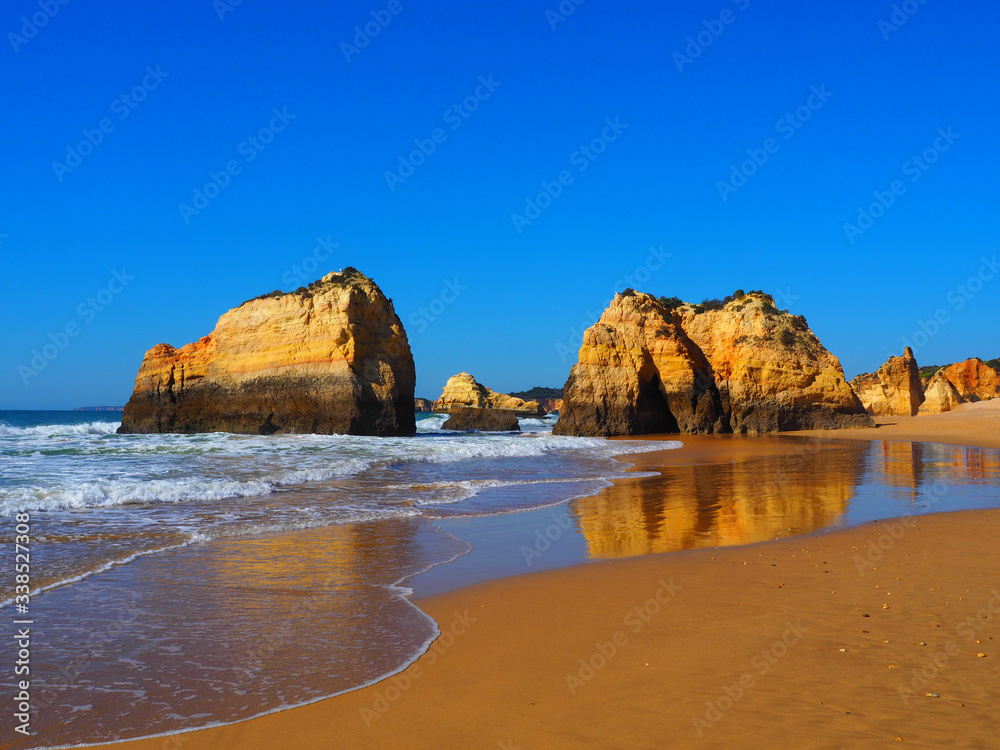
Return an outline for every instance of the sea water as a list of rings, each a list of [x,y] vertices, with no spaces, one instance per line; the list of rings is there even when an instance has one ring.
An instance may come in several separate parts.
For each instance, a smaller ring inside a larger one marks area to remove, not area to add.
[[[552,436],[554,418],[522,419],[518,435],[443,432],[443,415],[418,415],[418,435],[402,439],[333,435],[118,435],[120,412],[0,412],[0,511],[13,541],[15,512],[28,512],[31,520],[33,728],[40,733],[23,747],[105,741],[233,721],[296,705],[364,685],[400,669],[422,652],[438,633],[437,626],[406,598],[408,577],[465,554],[470,545],[436,528],[434,519],[504,514],[554,505],[599,492],[628,469],[614,455],[679,447],[672,441],[616,441]]]

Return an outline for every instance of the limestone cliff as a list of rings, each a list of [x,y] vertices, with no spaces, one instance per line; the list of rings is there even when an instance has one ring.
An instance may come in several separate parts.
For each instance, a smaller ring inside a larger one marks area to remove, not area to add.
[[[869,413],[876,416],[915,416],[924,399],[923,389],[917,364],[911,349],[907,346],[902,357],[891,356],[879,369],[876,373],[866,373],[858,376],[851,381],[851,385]]]
[[[947,378],[941,369],[931,377],[924,392],[924,402],[919,406],[918,414],[936,414],[952,410],[960,404],[965,402],[964,398]]]
[[[405,435],[414,433],[414,366],[405,331],[390,302],[372,280],[350,267],[290,293],[274,292],[246,302],[223,315],[210,335],[179,349],[161,343],[147,352],[138,373],[134,393],[125,408],[120,433],[174,432],[187,433],[220,431],[255,434],[292,433],[343,433],[365,435]]]
[[[421,413],[429,413],[433,411],[433,403],[431,400],[422,398],[414,398],[414,407],[416,412]]]
[[[705,354],[710,362],[733,432],[747,434],[790,430],[868,427],[873,424],[847,382],[839,360],[822,345],[803,317],[778,310],[770,296],[761,292],[752,292],[730,300],[718,309],[699,312],[699,306],[684,305],[678,311],[684,329]]]
[[[595,325],[585,331],[577,363],[572,369],[564,389],[563,407],[553,432],[560,434],[590,436],[611,436],[670,432],[705,433],[728,432],[729,426],[708,361],[703,353],[688,337],[676,318],[655,298],[645,294],[627,293],[617,295]]]
[[[972,358],[959,363],[952,364],[942,369],[945,377],[951,382],[962,397],[969,401],[978,401],[996,398],[1000,398],[1000,372],[977,358]]]
[[[439,399],[434,402],[433,411],[440,413],[447,413],[466,408],[483,409],[499,409],[510,410],[521,416],[541,416],[546,413],[537,401],[528,401],[502,393],[498,393],[477,382],[471,374],[462,372],[448,379]]]
[[[846,382],[839,361],[823,347],[801,317],[779,312],[768,295],[752,293],[714,304],[712,309],[629,291],[616,296],[597,323],[585,332],[578,360],[567,381],[557,434],[584,435],[622,435],[664,432],[707,433],[729,432],[754,433],[784,430],[869,426],[872,422]]]

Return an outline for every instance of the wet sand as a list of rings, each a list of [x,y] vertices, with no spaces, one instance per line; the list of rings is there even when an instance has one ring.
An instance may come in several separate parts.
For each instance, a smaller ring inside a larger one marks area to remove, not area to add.
[[[1000,510],[984,510],[918,516],[751,545],[650,555],[512,577],[417,601],[443,631],[429,652],[403,673],[369,688],[236,725],[125,744],[137,748],[683,748],[995,747],[1000,710],[1000,546]],[[812,433],[827,438],[911,440],[1000,448],[1000,401],[969,405],[945,415],[887,420],[877,429]],[[686,448],[641,458],[642,467],[732,459],[736,453],[781,450],[776,439],[685,439]]]
[[[820,431],[805,431],[794,434],[853,439],[877,439],[911,441],[924,441],[959,445],[1000,448],[1000,398],[988,401],[963,404],[953,411],[935,415],[921,415],[914,417],[888,417],[876,419],[878,427],[871,429]]]

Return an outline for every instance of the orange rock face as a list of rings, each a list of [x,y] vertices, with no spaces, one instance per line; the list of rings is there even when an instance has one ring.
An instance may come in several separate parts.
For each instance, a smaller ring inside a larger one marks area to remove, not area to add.
[[[403,327],[390,302],[373,281],[351,268],[327,275],[307,288],[291,293],[276,292],[249,301],[223,315],[212,334],[178,349],[162,343],[148,351],[138,372],[134,394],[124,409],[121,433],[173,432],[188,433],[221,431],[252,434],[299,433],[402,435],[415,433],[414,400],[414,365]]]
[[[978,401],[1000,397],[1000,372],[987,365],[977,357],[947,366],[941,371],[944,375],[954,386],[957,391],[968,401]]]
[[[727,303],[722,309],[705,311],[693,305],[670,306],[653,296],[631,292],[616,296],[597,324],[586,331],[577,364],[573,367],[564,392],[564,402],[555,433],[579,435],[623,435],[663,432],[708,433],[728,432],[749,433],[833,427],[869,426],[871,421],[845,380],[839,361],[822,346],[801,318],[778,312],[767,295],[752,293]]]
[[[616,296],[595,325],[585,331],[577,363],[573,367],[564,389],[563,407],[554,430],[556,434],[588,436],[609,436],[675,432],[704,433],[727,432],[729,428],[709,363],[702,351],[690,340],[671,312],[651,295],[633,293]]]
[[[778,311],[768,295],[752,293],[727,303],[723,309],[698,313],[695,307],[687,305],[679,309],[684,330],[706,355],[711,365],[733,432],[751,434],[789,430],[871,426],[872,422],[847,382],[839,360],[823,346],[802,317]]]
[[[924,400],[924,390],[920,378],[918,366],[911,349],[907,346],[902,357],[890,357],[875,374],[868,373],[857,376],[851,384],[867,411],[876,416],[915,416]]]

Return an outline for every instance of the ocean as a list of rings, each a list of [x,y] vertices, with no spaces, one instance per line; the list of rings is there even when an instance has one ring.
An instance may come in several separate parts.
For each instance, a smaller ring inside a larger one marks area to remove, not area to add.
[[[135,737],[236,720],[314,700],[375,681],[414,660],[437,634],[437,626],[406,599],[408,577],[466,554],[471,545],[439,529],[436,520],[499,515],[556,505],[599,492],[628,469],[615,455],[677,448],[675,441],[613,441],[552,436],[553,418],[523,419],[521,434],[452,433],[441,430],[443,415],[418,414],[418,435],[404,439],[333,435],[117,435],[120,412],[0,412],[0,511],[13,541],[15,512],[30,515],[34,680],[37,739],[23,746],[56,745]]]

